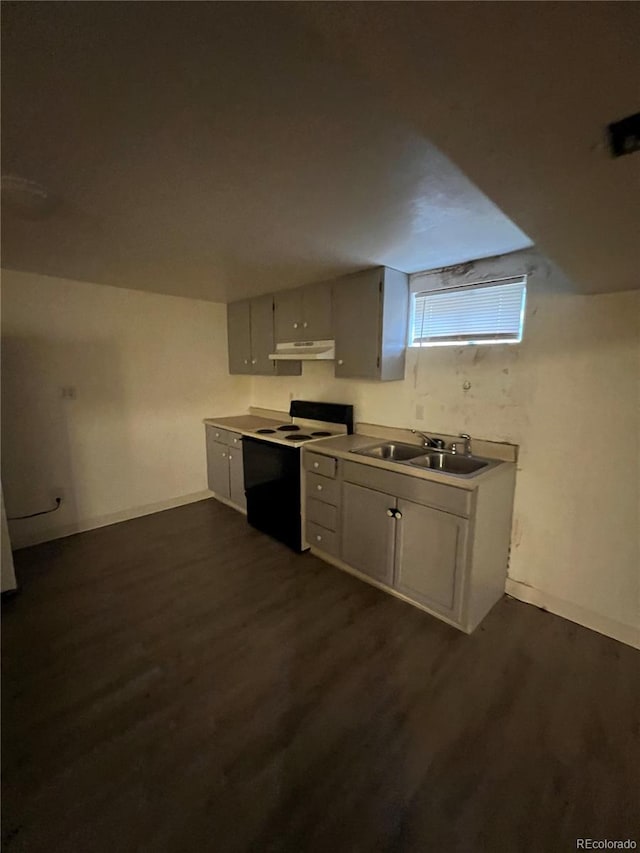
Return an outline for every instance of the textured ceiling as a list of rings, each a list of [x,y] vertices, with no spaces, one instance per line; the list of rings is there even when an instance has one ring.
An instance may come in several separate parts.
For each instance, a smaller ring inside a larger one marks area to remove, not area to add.
[[[220,301],[296,285],[378,263],[413,271],[515,250],[531,242],[430,140],[430,131],[400,116],[370,82],[336,60],[322,34],[289,4],[269,3],[3,3],[3,173],[35,181],[49,193],[45,204],[7,194],[3,208],[3,267]],[[461,128],[473,145],[475,129],[469,124]]]
[[[548,255],[569,275],[578,289],[589,293],[640,288],[640,153],[612,159],[605,141],[606,125],[637,112],[640,105],[640,2],[489,2],[357,3],[292,3],[294,14],[311,26],[337,61],[369,81],[392,109],[442,150]]]

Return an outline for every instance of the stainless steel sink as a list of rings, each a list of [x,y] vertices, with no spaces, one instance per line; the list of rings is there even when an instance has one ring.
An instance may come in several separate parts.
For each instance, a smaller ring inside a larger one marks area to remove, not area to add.
[[[377,446],[351,451],[353,454],[391,461],[405,461],[410,460],[425,453],[425,449],[414,445],[393,443],[384,443]]]
[[[481,459],[449,453],[433,450],[423,451],[421,458],[412,458],[409,464],[419,467],[463,476],[472,474],[488,466],[489,462]]]

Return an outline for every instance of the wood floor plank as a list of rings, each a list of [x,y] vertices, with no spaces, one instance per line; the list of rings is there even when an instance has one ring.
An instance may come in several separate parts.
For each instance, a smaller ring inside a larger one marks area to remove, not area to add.
[[[132,853],[179,853],[183,851],[317,853],[552,851],[576,849],[576,837],[640,840],[638,824],[640,661],[639,652],[532,607],[504,598],[471,638],[309,555],[298,555],[248,527],[243,516],[211,499],[16,552],[20,594],[3,604],[3,849],[12,853]]]

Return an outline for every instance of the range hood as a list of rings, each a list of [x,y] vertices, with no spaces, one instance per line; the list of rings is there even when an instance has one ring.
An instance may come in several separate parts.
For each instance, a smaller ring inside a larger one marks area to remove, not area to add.
[[[276,352],[269,355],[269,359],[276,361],[283,360],[335,360],[335,340],[323,340],[321,341],[312,341],[281,343],[276,345]]]

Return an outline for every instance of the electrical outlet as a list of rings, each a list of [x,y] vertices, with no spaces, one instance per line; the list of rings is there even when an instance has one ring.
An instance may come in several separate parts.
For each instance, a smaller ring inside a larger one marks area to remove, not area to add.
[[[424,420],[424,405],[422,404],[417,404],[415,410],[415,414],[416,420]]]

